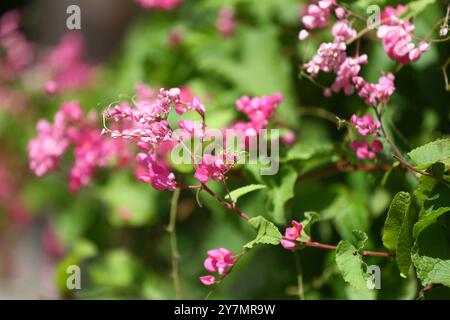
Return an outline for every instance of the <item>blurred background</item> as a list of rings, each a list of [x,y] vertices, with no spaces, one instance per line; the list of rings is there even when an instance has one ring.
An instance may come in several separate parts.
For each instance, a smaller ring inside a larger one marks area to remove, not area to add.
[[[186,86],[206,104],[210,127],[225,127],[240,117],[233,106],[241,95],[271,95],[280,90],[285,98],[275,122],[295,132],[297,147],[315,151],[294,163],[299,174],[293,196],[284,206],[284,216],[278,221],[281,228],[292,218],[300,220],[304,211],[318,211],[323,220],[313,228],[313,238],[331,244],[350,238],[353,228],[369,233],[369,248],[382,250],[381,231],[390,201],[398,190],[413,190],[415,183],[401,172],[333,172],[318,176],[309,174],[339,162],[343,153],[351,158],[350,138],[345,130],[338,130],[335,123],[322,116],[324,110],[345,119],[365,108],[360,99],[339,94],[327,99],[321,89],[299,75],[299,66],[313,55],[320,43],[330,39],[329,30],[320,31],[306,44],[299,42],[300,16],[307,0],[185,0],[171,10],[147,9],[132,0],[52,0],[18,1],[8,0],[0,3],[1,16],[15,9],[20,16],[19,28],[14,31],[14,43],[18,49],[12,52],[12,67],[3,63],[8,55],[8,41],[0,39],[0,233],[0,299],[58,299],[62,298],[173,299],[175,295],[170,273],[171,257],[166,227],[169,221],[170,193],[157,191],[135,180],[132,169],[110,166],[97,170],[91,183],[75,192],[70,191],[67,178],[74,157],[65,155],[56,172],[37,178],[28,168],[27,142],[35,136],[38,119],[52,120],[62,101],[79,100],[85,112],[93,111],[99,114],[112,102],[124,96],[132,96],[135,83],[142,82],[156,88]],[[403,151],[450,134],[450,98],[441,68],[450,54],[449,42],[436,44],[416,63],[400,68],[388,58],[375,34],[369,34],[361,43],[360,51],[368,54],[369,62],[361,71],[368,81],[376,82],[381,72],[395,72],[397,89],[386,111],[389,131]],[[226,247],[236,253],[254,237],[253,232],[206,195],[200,194],[201,207],[197,204],[194,191],[182,191],[178,212],[177,236],[180,255],[180,274],[183,298],[203,299],[209,291],[197,279],[204,274],[203,261],[209,248]],[[251,250],[210,298],[227,299],[296,299],[296,267],[292,252],[269,246]],[[371,256],[367,264],[378,264],[382,270],[382,290],[360,293],[347,286],[335,268],[334,253],[307,248],[299,253],[304,275],[306,299],[415,299],[420,288],[414,276],[401,279],[394,263]],[[243,197],[238,206],[247,214],[271,217],[271,190],[262,190]],[[437,20],[445,15],[447,1],[436,1],[414,20],[419,35],[427,36]],[[81,27],[75,40],[67,40],[67,7],[74,4],[81,8]],[[66,286],[66,267],[73,264],[82,266],[82,290],[68,290]],[[231,189],[259,179],[243,168],[231,176]],[[366,0],[350,4],[354,10],[365,16]],[[449,291],[443,287],[436,297],[450,298]],[[403,1],[375,1],[383,6]],[[332,77],[323,76],[321,83],[332,83]]]

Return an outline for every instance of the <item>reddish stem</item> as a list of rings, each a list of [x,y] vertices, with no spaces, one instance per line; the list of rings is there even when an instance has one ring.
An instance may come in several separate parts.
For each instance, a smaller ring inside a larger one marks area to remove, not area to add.
[[[320,242],[307,241],[309,242],[300,242],[301,244],[306,246],[309,247],[319,248],[329,250],[336,250],[337,246],[319,243]],[[386,252],[367,251],[363,251],[363,256],[371,256],[386,257],[390,257],[394,256],[393,254]]]
[[[202,184],[202,189],[204,190],[209,194],[217,201],[225,207],[230,210],[237,214],[240,218],[246,221],[250,221],[250,217],[240,210],[233,204],[228,202],[222,198],[213,191],[207,186],[204,184]],[[309,241],[307,242],[298,242],[301,244],[306,246],[330,250],[336,250],[337,246],[324,244],[317,242]],[[385,252],[364,251],[363,254],[365,256],[370,256],[389,257],[393,256],[392,254]],[[289,240],[291,239],[286,239]]]

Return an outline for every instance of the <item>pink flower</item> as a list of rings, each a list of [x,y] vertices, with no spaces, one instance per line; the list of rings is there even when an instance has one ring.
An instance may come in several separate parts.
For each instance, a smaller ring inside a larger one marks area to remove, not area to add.
[[[345,9],[341,7],[337,7],[335,10],[335,14],[338,19],[344,19],[345,17],[346,11]]]
[[[83,36],[77,32],[69,32],[63,36],[58,45],[49,52],[36,67],[36,71],[45,75],[47,79],[44,85],[45,91],[50,94],[54,94],[58,92],[86,87],[91,84],[93,72],[93,66],[82,59],[84,58],[85,46]]]
[[[375,121],[371,115],[365,115],[361,117],[357,117],[354,113],[350,119],[350,123],[355,126],[361,136],[378,135],[381,125],[379,121]]]
[[[200,281],[206,286],[210,286],[214,284],[216,281],[215,277],[211,275],[207,275],[205,276],[199,277]]]
[[[282,94],[278,92],[272,96],[267,96],[257,97],[251,98],[247,96],[242,97],[236,101],[236,106],[237,110],[244,113],[249,119],[251,123],[253,128],[256,130],[265,128],[267,126],[269,118],[273,115],[278,106],[282,103],[283,99]]]
[[[319,48],[316,54],[312,59],[312,60],[304,65],[305,69],[310,75],[314,77],[321,71],[328,73],[332,72],[336,73],[344,62],[346,58],[346,44],[343,42],[336,42],[332,43],[322,43]]]
[[[204,129],[203,124],[204,123],[191,120],[179,120],[178,124],[180,128],[184,130],[190,137],[202,137],[204,133]]]
[[[146,9],[154,9],[167,10],[171,10],[173,9],[180,4],[183,0],[136,0],[137,4]]]
[[[28,145],[28,150],[30,162],[30,168],[36,175],[41,176],[56,168],[60,159],[69,145],[69,141],[66,135],[64,124],[57,124],[53,125],[45,120],[40,120],[37,125],[38,136],[30,141]]]
[[[388,73],[388,74],[381,76],[377,84],[368,83],[361,77],[354,77],[353,80],[356,88],[359,92],[359,96],[363,98],[366,104],[370,106],[375,106],[379,104],[386,104],[389,100],[390,96],[394,93],[395,89],[394,80],[396,79],[392,73]]]
[[[168,45],[172,48],[177,48],[183,41],[185,37],[185,30],[183,27],[175,26],[171,31],[169,35],[168,41]]]
[[[412,61],[417,61],[423,53],[429,49],[429,45],[422,41],[417,47],[413,41],[413,33],[415,28],[410,20],[403,20],[397,17],[407,9],[403,5],[399,5],[395,8],[388,6],[381,15],[381,20],[384,23],[378,28],[377,35],[382,41],[383,47],[387,54],[394,60],[404,64],[408,64]]]
[[[216,23],[216,27],[220,34],[224,37],[228,37],[232,36],[235,30],[236,25],[235,20],[235,12],[233,8],[229,7],[223,7],[222,9],[221,7]]]
[[[298,37],[301,41],[306,39],[309,35],[309,32],[307,30],[303,29],[299,32],[299,33]]]
[[[366,64],[368,61],[367,55],[365,54],[355,58],[347,57],[339,67],[337,71],[335,80],[330,89],[334,92],[337,93],[343,90],[345,95],[350,95],[354,93],[353,77],[354,78],[359,75],[361,68],[361,64]],[[325,96],[328,95],[324,92]]]
[[[136,141],[137,147],[143,151],[136,156],[139,166],[136,170],[136,176],[142,183],[150,183],[156,190],[174,190],[177,186],[174,174],[171,170],[168,161],[168,155],[177,143],[174,133],[167,120],[170,111],[175,110],[179,115],[190,109],[197,112],[203,117],[205,108],[197,97],[193,97],[189,89],[185,88],[160,89],[158,93],[143,85],[137,85],[136,89],[137,97],[133,106],[126,102],[119,104],[108,110],[107,116],[117,122],[122,121],[122,127],[110,131],[112,138],[121,138]],[[188,136],[203,135],[203,124],[190,120],[179,120],[179,126]],[[216,163],[216,167],[212,166],[206,170],[214,179],[219,176],[215,171],[224,169]],[[199,176],[203,178],[200,171]]]
[[[177,183],[176,185],[175,175],[171,172],[167,157],[169,153],[176,144],[172,141],[166,141],[153,146],[147,153],[139,153],[136,157],[137,162],[141,166],[137,168],[136,175],[138,180],[144,183],[149,183],[157,190],[175,190]]]
[[[129,157],[128,150],[120,141],[112,140],[102,137],[99,129],[96,124],[97,120],[95,114],[90,113],[85,117],[78,102],[66,102],[61,105],[60,110],[55,116],[53,124],[45,120],[40,120],[37,125],[38,136],[30,141],[28,147],[30,162],[30,168],[36,175],[41,176],[52,170],[55,170],[61,158],[67,150],[69,146],[73,146],[74,150],[74,163],[71,169],[69,186],[71,191],[76,191],[90,182],[96,168],[107,166],[110,160],[117,157],[120,163],[126,162]]]
[[[292,146],[295,142],[296,136],[294,132],[290,130],[287,133],[282,136],[281,135],[281,140],[284,144],[288,146]]]
[[[227,274],[227,268],[232,266],[235,264],[235,260],[233,258],[233,253],[225,248],[220,248],[218,249],[208,250],[208,257],[205,259],[204,264],[205,269],[210,272],[217,272],[221,275]]]
[[[220,155],[214,155],[206,154],[202,156],[202,160],[200,164],[197,168],[195,172],[194,177],[202,183],[208,183],[209,179],[214,180],[219,180],[224,181],[226,172],[231,169],[235,161],[235,157],[231,155],[226,154]]]
[[[7,81],[15,79],[19,74],[31,62],[32,56],[32,49],[30,44],[19,30],[20,19],[20,15],[18,11],[13,10],[6,13],[0,17],[0,79],[7,80]]]
[[[338,20],[334,25],[332,29],[332,33],[334,37],[336,42],[344,42],[355,37],[357,33],[355,29],[351,28],[350,23],[346,20]]]
[[[292,219],[291,223],[291,227],[290,227],[285,230],[285,234],[284,239],[281,240],[281,245],[286,249],[290,250],[295,248],[297,244],[296,239],[300,237],[303,228],[301,224],[298,222]]]
[[[301,19],[305,29],[300,31],[299,38],[300,40],[304,40],[309,34],[308,30],[310,31],[319,28],[323,28],[327,26],[329,21],[330,13],[330,9],[336,4],[335,0],[322,0],[315,4],[311,4],[307,6],[306,10],[306,14]]]
[[[382,151],[383,147],[381,142],[378,140],[374,140],[371,145],[366,141],[358,141],[356,140],[351,143],[351,147],[356,153],[357,158],[361,160],[369,159],[371,160],[375,160],[376,158],[376,154]]]

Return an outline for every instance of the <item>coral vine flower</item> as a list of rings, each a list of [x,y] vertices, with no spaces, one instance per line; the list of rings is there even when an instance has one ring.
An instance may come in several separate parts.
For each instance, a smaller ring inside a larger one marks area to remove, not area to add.
[[[221,275],[223,275],[227,272],[227,268],[233,266],[235,262],[232,257],[233,253],[225,248],[221,248],[208,251],[208,258],[205,259],[204,264],[205,269],[210,272],[217,272]]]
[[[46,76],[47,80],[44,86],[45,91],[50,94],[54,94],[62,91],[86,87],[91,83],[93,71],[93,66],[85,62],[83,59],[85,48],[84,40],[81,34],[76,32],[69,32],[63,36],[58,45],[48,53],[36,67],[36,70]]]
[[[379,121],[375,121],[371,115],[365,115],[361,117],[357,117],[355,114],[351,116],[350,122],[353,126],[354,125],[358,132],[361,136],[378,135],[378,133],[381,127],[381,123]]]
[[[208,256],[205,260],[203,264],[205,268],[208,272],[217,272],[222,276],[228,273],[228,268],[233,266],[236,262],[231,251],[225,248],[220,248],[216,249],[208,250]],[[206,286],[209,286],[217,282],[216,281],[215,277],[211,275],[207,275],[199,278],[202,283]]]
[[[218,156],[207,154],[203,155],[202,160],[200,164],[197,168],[195,172],[194,177],[202,183],[206,183],[210,180],[208,179],[224,181],[226,172],[231,169],[235,162],[236,158],[232,155],[225,154]]]
[[[286,249],[291,250],[295,248],[297,244],[295,240],[301,236],[301,234],[303,227],[300,223],[292,219],[291,223],[291,227],[290,227],[285,230],[285,239],[281,239],[281,245]]]
[[[215,277],[211,275],[205,275],[207,276],[203,276],[199,277],[200,281],[206,286],[210,286],[214,284],[216,281]]]
[[[4,15],[0,17],[0,79],[11,80],[15,79],[18,75],[30,62],[32,58],[31,50],[31,46],[23,34],[19,31],[20,19],[20,15],[18,11],[14,10],[5,13]]]
[[[366,141],[358,141],[356,140],[351,143],[351,147],[356,153],[357,158],[361,160],[369,159],[371,160],[375,160],[376,158],[376,154],[382,151],[383,147],[382,143],[378,140],[374,140],[371,145]]]
[[[224,37],[228,37],[232,36],[235,30],[236,25],[235,22],[235,12],[233,8],[231,7],[225,7],[220,10],[216,23],[216,27],[220,34]]]
[[[108,109],[107,116],[117,122],[122,120],[122,128],[104,131],[110,133],[113,138],[122,138],[136,141],[136,145],[143,151],[136,156],[139,166],[136,170],[136,176],[141,182],[151,184],[156,190],[174,190],[177,186],[175,176],[171,171],[167,156],[179,141],[173,136],[173,131],[167,120],[170,111],[175,110],[178,114],[182,114],[188,110],[196,111],[200,116],[204,117],[205,107],[197,97],[193,97],[188,89],[171,88],[167,90],[162,88],[157,92],[142,84],[138,84],[135,89],[137,96],[132,105],[125,102]],[[230,166],[217,160],[210,167],[203,163],[202,168],[197,174],[204,182],[208,177],[214,179],[223,179],[223,174]],[[190,136],[203,134],[203,123],[196,122],[191,120],[179,120],[179,127]]]
[[[266,127],[268,123],[269,118],[273,115],[275,111],[282,102],[283,101],[283,97],[281,93],[277,92],[273,96],[269,96],[255,97],[251,98],[247,96],[242,97],[236,101],[236,107],[238,111],[242,112],[249,118],[252,128],[256,130],[262,129]]]
[[[146,9],[152,9],[167,10],[171,10],[173,9],[180,4],[183,0],[136,0],[137,4]]]
[[[62,103],[62,105],[59,112],[55,115],[53,124],[45,120],[40,120],[37,125],[38,136],[30,141],[28,145],[28,150],[30,161],[30,168],[36,175],[41,176],[52,170],[56,169],[61,158],[69,146],[74,146],[74,164],[71,169],[69,186],[71,191],[76,191],[89,183],[94,173],[96,167],[101,167],[105,166],[114,158],[118,158],[120,163],[125,163],[129,157],[128,149],[119,141],[102,138],[100,131],[96,125],[97,120],[95,115],[91,113],[86,116],[83,115],[80,104],[76,102]]]
[[[376,36],[382,40],[383,47],[387,54],[394,60],[404,64],[408,64],[412,61],[417,61],[423,53],[429,49],[429,44],[423,41],[421,41],[417,47],[413,40],[413,33],[415,28],[410,20],[403,20],[398,17],[401,14],[407,9],[404,5],[399,5],[395,8],[390,6],[386,7],[384,12],[381,15],[381,20],[383,23],[379,28]]]
[[[358,95],[363,98],[366,105],[371,106],[375,106],[379,104],[386,104],[391,96],[395,92],[395,87],[394,83],[395,77],[392,73],[389,73],[380,77],[378,83],[369,83],[365,81],[362,77],[354,77],[353,81],[358,92],[359,90]]]
[[[302,40],[306,39],[309,36],[309,32],[315,29],[319,28],[323,28],[327,26],[329,21],[330,13],[330,9],[336,4],[336,0],[320,0],[316,4],[312,4],[308,5],[306,9],[306,14],[302,18],[302,22],[305,28],[305,29],[301,30],[299,34],[299,39]]]

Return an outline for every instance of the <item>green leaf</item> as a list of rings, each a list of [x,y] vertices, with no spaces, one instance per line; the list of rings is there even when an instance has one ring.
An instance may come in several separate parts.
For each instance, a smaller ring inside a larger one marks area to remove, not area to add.
[[[434,4],[436,0],[415,0],[417,1],[413,1],[408,4],[406,13],[402,16],[402,18],[407,19],[418,16],[421,13],[430,5]]]
[[[252,184],[234,190],[230,192],[230,194],[225,196],[225,199],[230,200],[230,197],[234,203],[235,202],[242,196],[248,193],[258,190],[263,189],[267,187],[266,185],[258,184]]]
[[[353,287],[357,289],[362,290],[367,289],[367,284],[370,277],[367,271],[367,265],[363,262],[361,254],[358,249],[354,246],[347,240],[343,240],[339,242],[336,251],[336,263],[339,270],[344,280],[348,283]],[[357,242],[360,242],[362,239]]]
[[[403,221],[405,216],[409,210],[410,205],[411,201],[411,197],[409,193],[405,192],[398,192],[394,198],[391,203],[385,223],[382,238],[384,246],[391,251],[395,252],[397,245],[398,238]]]
[[[310,144],[298,143],[289,149],[286,155],[281,160],[281,162],[286,162],[298,160],[308,160],[316,156],[330,154],[333,150],[333,146],[330,144]]]
[[[399,269],[403,277],[407,277],[410,268],[411,262],[411,249],[414,243],[413,234],[412,230],[414,225],[417,220],[418,216],[416,210],[410,210],[405,214],[403,222],[401,226],[398,238],[396,250],[396,262]]]
[[[426,286],[430,284],[441,284],[450,287],[450,233],[448,229],[439,224],[435,223],[425,228],[419,235],[415,245],[412,251],[412,260],[419,278],[423,286]]]
[[[297,171],[293,167],[289,166],[284,166],[280,171],[281,180],[280,180],[279,184],[272,187],[269,193],[271,200],[271,207],[270,213],[276,223],[283,224],[286,222],[285,207],[286,202],[294,197],[294,190],[298,175]]]
[[[425,213],[420,219],[414,226],[413,231],[413,236],[416,240],[417,239],[421,232],[430,225],[436,222],[437,219],[442,215],[450,211],[450,207],[443,207],[429,213]]]
[[[314,212],[305,212],[304,215],[305,215],[305,219],[300,222],[302,226],[302,230],[301,235],[299,240],[302,241],[307,241],[311,239],[311,228],[313,224],[320,220],[320,216],[318,213]]]
[[[408,153],[409,156],[417,167],[421,169],[425,169],[437,162],[443,162],[447,168],[450,166],[450,139],[442,139],[427,144],[417,148]]]
[[[338,187],[338,193],[335,199],[326,209],[321,212],[321,218],[324,220],[329,219],[333,219],[336,228],[341,238],[349,240],[353,238],[353,230],[368,230],[370,219],[370,214],[367,208],[366,198],[361,189],[355,189],[359,191],[350,190],[345,187]]]
[[[356,247],[359,251],[361,254],[363,250],[366,243],[368,239],[368,237],[366,233],[362,231],[358,230],[353,230],[353,234],[356,240]]]
[[[277,227],[271,222],[267,220],[261,216],[259,216],[249,220],[249,224],[257,231],[257,235],[255,239],[245,245],[244,247],[249,249],[253,248],[254,245],[259,244],[265,244],[278,245],[282,239],[282,235]]]
[[[431,193],[438,182],[435,178],[423,175],[421,175],[419,180],[419,184],[417,188],[414,192],[414,194],[417,198],[423,202],[427,200],[431,194]]]

